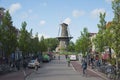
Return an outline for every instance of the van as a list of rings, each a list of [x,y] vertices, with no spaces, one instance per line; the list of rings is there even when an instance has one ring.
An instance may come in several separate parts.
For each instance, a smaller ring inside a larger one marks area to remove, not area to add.
[[[74,55],[69,55],[71,61],[76,61],[77,59],[77,55],[72,54]]]

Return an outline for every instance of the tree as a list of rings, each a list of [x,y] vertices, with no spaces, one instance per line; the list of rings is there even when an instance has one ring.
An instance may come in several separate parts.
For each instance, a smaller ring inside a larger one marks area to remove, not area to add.
[[[2,49],[7,57],[16,50],[17,44],[17,32],[18,32],[16,28],[14,27],[12,23],[12,19],[9,13],[9,11],[6,11],[6,12],[3,17],[2,22],[0,29],[1,33],[1,41],[0,41],[2,45]]]
[[[104,34],[104,38],[107,46],[108,46],[109,50],[109,57],[112,62],[112,58],[111,60],[112,57],[111,55],[112,51],[111,53],[112,45],[111,43],[113,42],[112,36],[113,34],[112,33],[112,29],[111,28],[112,22],[108,22],[106,26],[106,29]]]
[[[82,33],[81,31],[81,36],[79,38],[76,42],[76,45],[75,46],[77,51],[79,51],[84,55],[82,56],[86,56],[86,54],[89,50],[91,47],[91,42],[89,36],[88,30],[89,29],[85,28],[84,28]]]
[[[36,33],[35,37],[33,39],[32,44],[34,45],[31,45],[35,47],[32,47],[34,53],[38,53],[36,52],[40,51],[39,42],[38,33]]]
[[[99,20],[100,24],[98,24],[98,30],[99,28],[98,34],[97,34],[95,39],[93,40],[96,48],[98,52],[103,52],[104,51],[104,47],[107,46],[108,46],[104,36],[105,36],[106,25],[105,16],[105,12],[104,14],[100,13],[100,22]]]
[[[44,40],[44,36],[42,36],[39,43],[40,48],[41,52],[47,51],[47,47]]]
[[[55,49],[57,46],[59,42],[58,41],[56,38],[46,38],[48,39],[44,39],[46,45],[48,50],[51,51],[55,50]]]
[[[116,0],[112,1],[112,8],[114,11],[114,16],[113,21],[119,23],[120,21],[120,1],[119,0]]]
[[[67,46],[67,51],[72,52],[76,51],[75,50],[75,44],[71,41],[70,40],[68,47]]]
[[[26,29],[27,24],[24,20],[24,22],[22,22],[22,27],[20,31],[19,42],[19,48],[23,53],[23,55],[27,55],[27,54],[29,51],[30,37],[30,35]]]
[[[117,69],[118,71],[118,61],[120,57],[120,32],[119,34],[120,30],[120,0],[114,0],[112,3],[112,8],[114,12],[114,17],[112,22],[111,29],[112,29],[111,32],[113,35],[112,36],[113,42],[111,43],[112,45],[112,47],[115,52],[116,56],[116,61]]]
[[[33,29],[31,29],[28,36],[29,36],[29,43],[28,41],[29,45],[28,49],[29,53],[34,53],[33,46],[34,46],[33,43],[34,41],[33,36],[33,32],[32,34]]]

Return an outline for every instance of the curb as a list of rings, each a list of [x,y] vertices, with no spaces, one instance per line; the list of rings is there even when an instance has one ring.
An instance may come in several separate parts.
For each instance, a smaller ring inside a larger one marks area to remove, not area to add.
[[[93,70],[88,67],[87,69],[90,71],[94,72],[96,74],[102,78],[106,80],[107,80],[109,79],[101,74],[103,73],[97,72]],[[78,60],[78,62],[81,66],[81,62],[80,64]]]
[[[100,74],[102,73],[99,73],[88,68],[88,70],[93,72],[102,78],[106,80],[107,80],[109,79],[104,76]]]

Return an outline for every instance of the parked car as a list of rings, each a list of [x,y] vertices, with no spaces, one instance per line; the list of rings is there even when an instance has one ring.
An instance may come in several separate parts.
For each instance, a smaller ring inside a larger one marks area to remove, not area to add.
[[[50,60],[50,56],[48,54],[44,54],[46,55],[43,55],[43,62],[49,62]]]
[[[35,59],[36,60],[30,60],[30,62],[28,64],[28,68],[35,68],[36,66],[40,67],[40,63]]]

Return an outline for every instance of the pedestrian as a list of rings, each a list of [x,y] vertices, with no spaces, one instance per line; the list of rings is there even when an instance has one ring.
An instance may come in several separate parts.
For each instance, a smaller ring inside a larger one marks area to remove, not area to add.
[[[60,55],[58,55],[58,60],[60,60]]]
[[[36,57],[35,64],[35,70],[38,71],[39,63],[37,58]]]
[[[20,61],[18,59],[15,64],[18,71],[20,70]]]
[[[27,61],[25,60],[23,60],[23,67],[25,71],[27,67]]]
[[[70,57],[68,55],[67,58],[68,67],[70,67]]]
[[[91,57],[91,68],[94,69],[95,65],[95,63],[94,65],[95,61],[93,57]]]
[[[66,53],[65,57],[67,60],[68,55]]]
[[[87,61],[85,59],[82,63],[83,75],[83,76],[86,75],[87,77],[86,69],[87,71]]]

